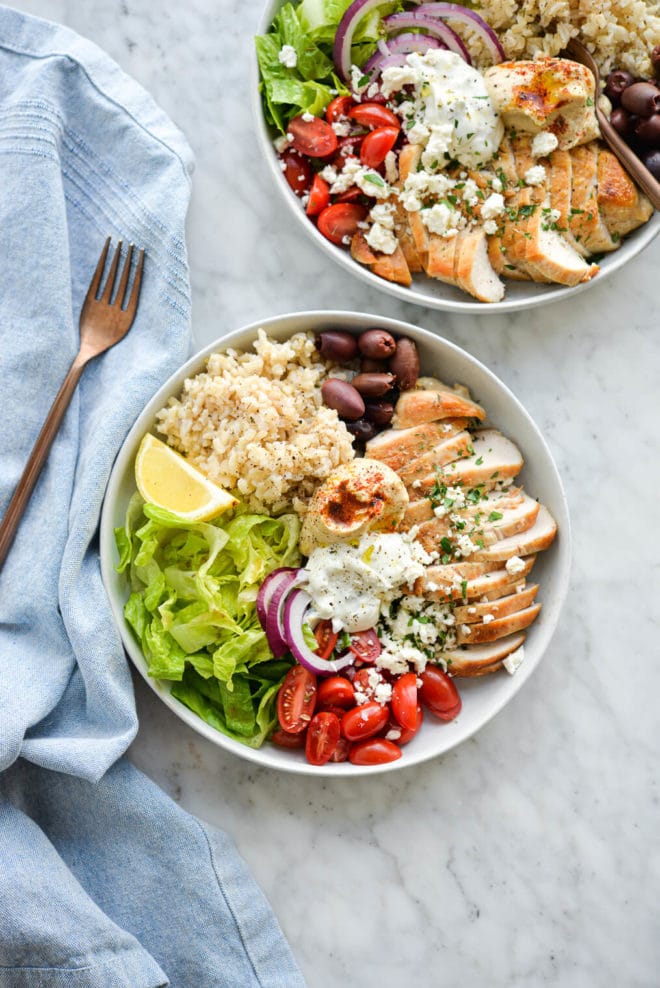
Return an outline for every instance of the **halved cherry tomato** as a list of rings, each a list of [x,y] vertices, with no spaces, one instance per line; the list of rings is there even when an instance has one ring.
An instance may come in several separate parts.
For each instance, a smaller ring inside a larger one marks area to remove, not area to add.
[[[280,747],[288,749],[299,749],[305,747],[305,736],[304,732],[298,733],[290,733],[279,728],[274,731],[270,739],[273,743]]]
[[[284,166],[283,171],[284,177],[291,188],[298,196],[302,196],[309,188],[312,181],[312,167],[308,160],[292,149],[287,149],[280,154],[280,159]]]
[[[355,701],[355,689],[349,680],[342,676],[332,676],[322,680],[318,687],[317,700],[318,706],[327,709],[328,707],[335,706],[346,709],[354,705]]]
[[[364,667],[356,671],[352,681],[354,688],[364,692],[370,687],[370,671]]]
[[[310,216],[316,215],[329,205],[330,198],[329,185],[317,173],[314,177],[306,210],[306,214]]]
[[[401,749],[393,742],[383,738],[373,738],[351,745],[349,752],[349,758],[352,764],[361,765],[370,765],[387,763],[399,759],[402,754]]]
[[[380,732],[387,723],[390,715],[390,709],[374,701],[362,704],[347,711],[341,722],[341,732],[349,741],[356,741],[372,737]]]
[[[330,759],[337,746],[340,736],[340,721],[335,714],[327,712],[319,712],[313,717],[307,731],[305,750],[307,761],[314,765],[323,765]]]
[[[455,685],[453,681],[446,673],[436,666],[427,666],[421,677],[422,685],[419,691],[419,698],[432,714],[441,719],[447,721],[453,720],[461,710],[462,702]]]
[[[277,713],[280,726],[288,733],[299,733],[305,730],[308,726],[315,708],[317,683],[315,676],[301,665],[294,665],[287,674],[278,693],[277,702]]]
[[[354,120],[360,125],[373,128],[388,127],[393,127],[399,130],[401,126],[399,118],[390,110],[387,107],[375,102],[369,102],[356,105],[349,112],[349,117]]]
[[[292,119],[288,125],[287,132],[293,135],[292,145],[294,149],[311,157],[321,158],[329,156],[337,150],[338,142],[337,136],[329,123],[317,116],[307,120],[301,115]]]
[[[392,688],[392,697],[391,701],[393,714],[397,722],[404,728],[408,730],[415,730],[417,722],[417,677],[415,673],[406,673],[398,678]]]
[[[382,651],[382,647],[376,633],[373,629],[366,630],[354,633],[351,637],[350,651],[359,659],[364,663],[373,663]]]
[[[315,653],[324,659],[328,659],[335,646],[338,639],[338,634],[332,631],[332,621],[324,619],[318,622],[314,630],[314,632],[318,646]]]
[[[422,707],[418,704],[416,712],[416,723],[414,729],[409,729],[402,727],[393,717],[381,734],[388,740],[394,741],[397,745],[402,746],[410,742],[418,732],[422,725],[424,716]]]
[[[350,109],[355,105],[353,99],[347,95],[341,95],[334,98],[328,105],[325,112],[326,120],[331,124],[340,118],[348,116]]]
[[[355,202],[361,200],[364,194],[360,188],[355,186],[336,196],[335,201],[336,203],[349,202]]]
[[[368,209],[364,206],[354,203],[335,203],[322,211],[319,215],[317,223],[319,231],[334,244],[340,245],[345,244],[345,238],[351,238],[358,229],[358,223],[364,221],[368,213]]]
[[[340,736],[336,748],[330,757],[330,761],[337,762],[343,762],[348,760],[349,755],[350,743],[344,738]]]
[[[399,136],[399,129],[392,127],[382,127],[372,131],[363,138],[360,153],[360,162],[370,168],[376,168],[383,163],[387,154],[392,150]]]

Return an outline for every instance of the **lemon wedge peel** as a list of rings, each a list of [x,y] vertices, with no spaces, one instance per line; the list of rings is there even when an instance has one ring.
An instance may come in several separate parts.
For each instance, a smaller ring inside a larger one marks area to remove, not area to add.
[[[162,441],[148,432],[142,440],[135,460],[135,479],[139,493],[146,502],[166,510],[180,518],[191,522],[211,520],[236,505],[237,499],[212,481],[182,456]]]

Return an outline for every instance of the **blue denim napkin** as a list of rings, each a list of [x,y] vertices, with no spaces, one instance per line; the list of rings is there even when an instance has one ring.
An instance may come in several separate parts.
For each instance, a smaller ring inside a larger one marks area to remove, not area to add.
[[[86,368],[0,577],[0,986],[92,986],[138,988],[154,986],[296,986],[304,984],[271,911],[227,836],[211,831],[183,811],[121,757],[138,729],[131,680],[100,577],[96,526],[112,461],[134,418],[162,381],[186,358],[190,344],[190,292],[184,235],[192,159],[184,138],[147,95],[94,45],[61,27],[0,7],[0,372],[3,418],[0,511],[3,515],[48,410],[78,346],[78,313],[106,235],[145,247],[147,258],[138,316],[127,338]]]

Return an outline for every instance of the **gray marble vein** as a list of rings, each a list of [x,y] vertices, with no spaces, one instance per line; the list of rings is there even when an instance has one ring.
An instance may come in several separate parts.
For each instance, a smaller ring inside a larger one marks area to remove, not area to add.
[[[182,725],[141,682],[136,684],[142,726],[131,757],[188,810],[229,831],[267,893],[312,988],[398,988],[403,985],[485,988],[620,988],[651,988],[660,984],[658,763],[660,730],[660,443],[659,239],[625,269],[572,300],[507,317],[456,316],[413,307],[368,287],[332,264],[292,224],[259,156],[247,100],[251,39],[260,14],[259,0],[189,0],[185,3],[114,0],[18,0],[21,9],[65,23],[96,41],[145,86],[185,132],[197,157],[188,229],[196,341],[200,346],[239,326],[280,312],[308,308],[355,308],[409,319],[443,334],[488,364],[516,393],[545,432],[565,481],[573,518],[575,549],[571,594],[552,645],[538,671],[504,711],[471,740],[442,759],[408,770],[353,783],[271,774],[218,749]]]

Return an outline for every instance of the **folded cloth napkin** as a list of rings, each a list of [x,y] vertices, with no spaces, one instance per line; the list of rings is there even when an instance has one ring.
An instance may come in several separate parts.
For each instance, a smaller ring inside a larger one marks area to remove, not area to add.
[[[65,29],[0,6],[0,264],[3,469],[0,473],[0,515],[5,511],[41,425],[78,346],[78,314],[104,239],[108,234],[146,248],[147,259],[138,316],[127,338],[86,368],[0,577],[0,986],[92,986],[138,988],[170,984],[184,988],[272,986],[291,988],[304,984],[272,912],[229,839],[189,816],[121,756],[138,729],[131,680],[101,581],[96,534],[103,494],[113,459],[135,416],[160,383],[186,358],[190,344],[190,292],[183,230],[190,189],[191,154],[184,139],[148,96],[96,47]]]

